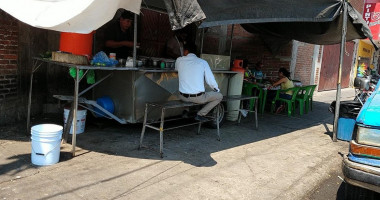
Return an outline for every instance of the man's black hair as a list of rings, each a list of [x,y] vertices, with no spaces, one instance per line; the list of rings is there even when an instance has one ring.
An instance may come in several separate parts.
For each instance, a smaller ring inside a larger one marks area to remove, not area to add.
[[[195,54],[197,50],[197,46],[193,43],[189,42],[191,43],[187,43],[184,45],[184,49],[189,51],[190,53],[194,53]]]
[[[134,14],[132,12],[125,10],[124,10],[121,15],[120,17],[124,19],[127,19],[134,20]]]

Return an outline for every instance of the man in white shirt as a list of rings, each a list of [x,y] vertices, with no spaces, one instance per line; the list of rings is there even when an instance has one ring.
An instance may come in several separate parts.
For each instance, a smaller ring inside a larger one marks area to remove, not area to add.
[[[184,47],[184,56],[177,58],[175,65],[176,70],[178,71],[179,85],[179,89],[180,93],[179,97],[182,101],[203,104],[207,103],[197,114],[195,119],[201,121],[205,121],[209,120],[205,117],[209,112],[212,109],[222,101],[223,95],[219,91],[218,85],[212,72],[207,62],[202,59],[197,57],[194,53],[196,50],[196,45],[188,43]],[[204,81],[215,91],[205,92]]]

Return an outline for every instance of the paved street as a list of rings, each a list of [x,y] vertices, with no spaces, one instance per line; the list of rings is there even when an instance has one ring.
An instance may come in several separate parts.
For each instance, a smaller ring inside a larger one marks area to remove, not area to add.
[[[274,115],[267,113],[259,117],[259,129],[255,131],[251,116],[242,120],[242,124],[238,125],[234,122],[228,122],[221,127],[222,141],[216,141],[216,130],[203,128],[200,135],[196,135],[196,125],[178,130],[169,131],[164,136],[164,159],[159,158],[159,138],[156,131],[148,130],[144,142],[147,147],[142,150],[137,150],[142,124],[126,125],[119,125],[115,123],[106,123],[102,126],[95,126],[89,122],[85,132],[77,137],[77,156],[71,159],[70,152],[70,144],[62,145],[60,162],[52,166],[38,167],[32,165],[30,160],[31,144],[20,126],[0,127],[0,199],[7,199],[316,199],[319,195],[315,189],[331,177],[331,173],[340,168],[342,156],[348,152],[348,143],[342,141],[332,142],[332,130],[333,114],[328,112],[328,106],[335,98],[335,91],[315,93],[313,111],[303,116],[288,117],[284,115]],[[342,94],[343,101],[353,99],[354,89],[343,89]]]

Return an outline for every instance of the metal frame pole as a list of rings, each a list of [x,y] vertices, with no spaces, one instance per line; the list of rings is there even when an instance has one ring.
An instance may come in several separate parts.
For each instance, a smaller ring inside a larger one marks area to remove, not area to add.
[[[140,138],[140,142],[139,149],[143,148],[142,147],[143,140],[146,128],[147,117],[148,109],[148,105],[146,102],[144,117],[143,126]]]
[[[136,67],[136,57],[137,49],[136,51],[137,37],[137,14],[134,14],[134,37],[133,52],[133,66]]]
[[[204,53],[203,52],[204,37],[204,28],[202,28],[201,37],[201,41],[200,54]]]
[[[220,131],[220,127],[219,122],[220,122],[219,113],[220,115],[219,109],[220,103],[219,103],[216,108],[217,111],[216,116],[217,133],[217,138],[218,136],[217,140],[220,141],[221,141]]]
[[[233,42],[232,44],[233,36],[234,28],[234,24],[232,24],[231,34],[230,39],[230,58],[232,54],[232,46]]]
[[[30,84],[29,93],[28,104],[27,119],[27,134],[30,134],[30,121],[31,105],[31,100],[32,92],[33,76],[34,72],[32,71],[30,79]]]
[[[43,64],[41,63],[37,66],[36,66],[38,62],[36,61],[35,61],[32,68],[30,80],[30,84],[29,93],[28,102],[27,119],[27,134],[30,134],[30,123],[31,107],[32,90],[33,86],[33,78],[34,72]]]
[[[233,37],[234,28],[234,24],[232,24],[231,32],[230,41],[230,50],[229,55],[231,60],[232,51]],[[227,97],[229,94],[229,90],[230,80],[232,77],[232,75],[230,75],[230,78],[228,79],[227,94],[226,93]]]
[[[165,112],[165,108],[162,108],[161,113],[161,118],[159,132],[160,130],[160,157],[163,158],[163,137],[164,127],[163,129],[164,125]]]
[[[255,125],[256,131],[258,128],[258,103],[259,99],[257,97],[255,100]]]
[[[339,114],[340,108],[341,88],[342,68],[344,56],[345,46],[346,39],[347,15],[347,1],[345,0],[343,0],[343,20],[342,33],[340,51],[340,59],[338,73],[337,87],[336,100],[335,111],[334,120],[333,137],[333,141],[336,142],[337,140],[337,131]]]
[[[77,116],[78,102],[79,84],[80,79],[79,76],[79,69],[76,65],[76,77],[74,82],[75,82],[73,107],[73,126],[72,143],[72,155],[74,158],[75,154],[76,141],[77,125]]]

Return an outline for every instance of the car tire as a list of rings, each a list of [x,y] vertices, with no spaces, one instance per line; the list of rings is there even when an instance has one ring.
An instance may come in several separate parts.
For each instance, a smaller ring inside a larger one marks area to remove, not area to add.
[[[373,192],[364,188],[363,188],[346,183],[345,182],[345,186],[344,199],[347,200],[366,200],[373,199],[369,197]]]

